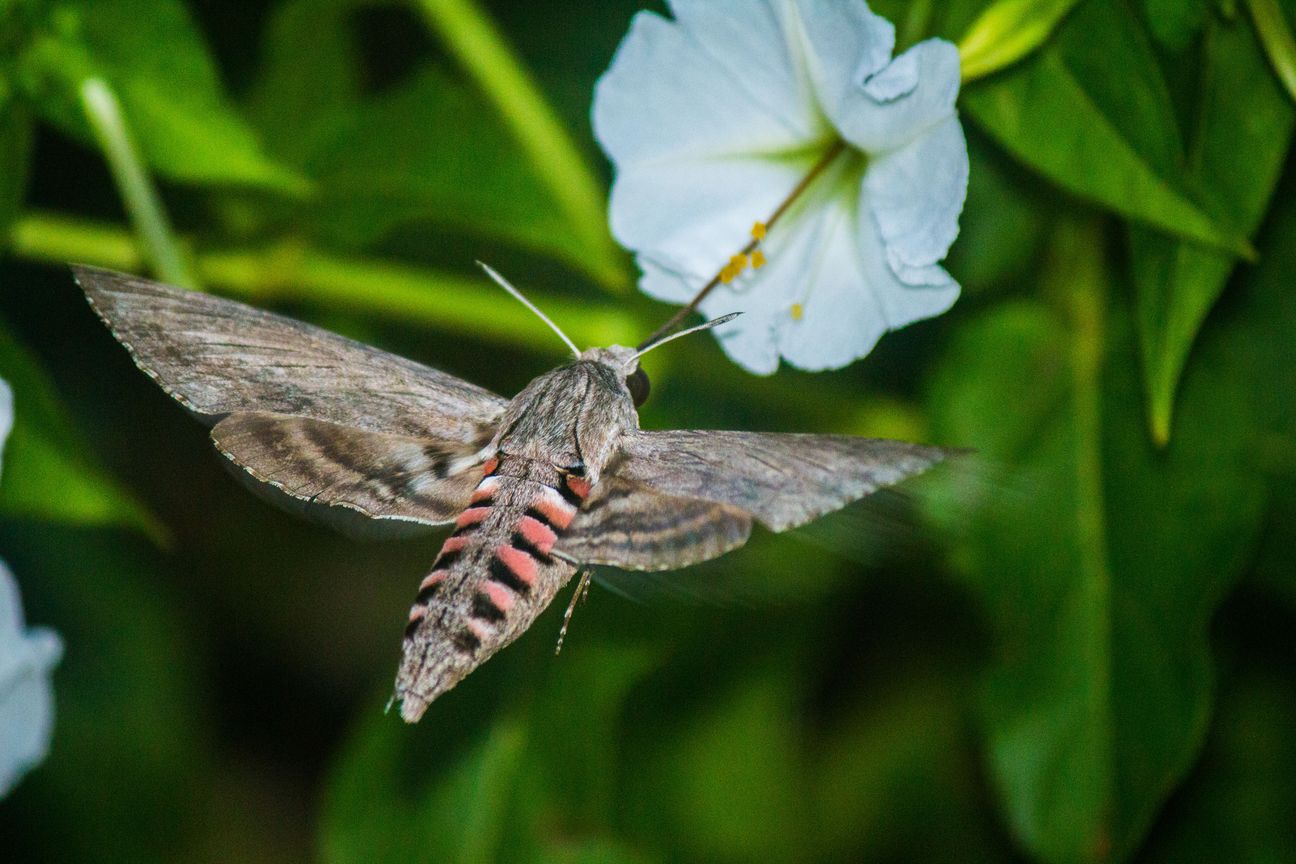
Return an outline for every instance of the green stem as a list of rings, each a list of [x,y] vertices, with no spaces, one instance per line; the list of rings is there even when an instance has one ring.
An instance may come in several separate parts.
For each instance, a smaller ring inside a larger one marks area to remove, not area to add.
[[[1291,98],[1296,101],[1296,40],[1286,22],[1276,0],[1248,0],[1248,6],[1258,34],[1273,69]]]
[[[204,283],[222,287],[224,293],[262,302],[297,302],[376,315],[543,352],[561,352],[561,343],[530,312],[480,276],[471,277],[369,259],[339,255],[298,245],[281,243],[257,249],[211,250],[196,254],[194,261]],[[139,270],[145,259],[138,241],[124,228],[46,213],[27,213],[15,223],[10,239],[12,253],[22,258],[56,264],[72,261],[125,270]],[[639,329],[635,319],[623,310],[573,299],[545,297],[533,298],[581,345],[632,344]]]
[[[87,78],[80,84],[80,96],[83,110],[106,159],[126,209],[145,248],[148,260],[162,280],[192,289],[198,285],[175,240],[166,214],[128,129],[117,98],[105,81],[99,78]]]
[[[473,0],[415,0],[429,26],[434,29],[505,120],[534,167],[536,175],[545,184],[586,245],[599,258],[590,265],[606,286],[624,287],[627,278],[606,227],[604,189],[533,80],[486,15]]]
[[[1112,679],[1112,576],[1109,563],[1104,484],[1102,379],[1106,347],[1107,279],[1102,257],[1103,237],[1100,225],[1092,220],[1084,222],[1064,222],[1057,228],[1057,243],[1063,259],[1058,287],[1073,337],[1071,344],[1072,410],[1075,447],[1076,536],[1080,570],[1079,589],[1086,596],[1083,605],[1092,614],[1087,626],[1091,635],[1092,702],[1088,728],[1101,730],[1109,743],[1113,734]],[[1114,758],[1108,751],[1105,785],[1111,789],[1110,764]]]

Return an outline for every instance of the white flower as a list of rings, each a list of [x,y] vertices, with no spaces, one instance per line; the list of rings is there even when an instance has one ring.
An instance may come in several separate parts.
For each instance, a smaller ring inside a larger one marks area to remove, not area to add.
[[[840,367],[868,353],[884,332],[947,310],[959,294],[958,284],[938,265],[956,236],[969,173],[966,144],[954,107],[959,85],[958,50],[948,42],[929,39],[893,59],[894,28],[859,0],[671,0],[674,21],[640,11],[596,90],[593,111],[594,132],[617,168],[610,204],[612,233],[638,257],[644,292],[668,302],[685,302],[770,223],[758,256],[742,256],[724,268],[726,279],[700,303],[707,317],[742,310],[745,315],[716,332],[728,355],[753,372],[773,373],[781,356],[797,367],[814,370]],[[792,202],[776,221],[769,219],[788,198]]]
[[[62,647],[58,636],[45,629],[25,629],[18,587],[6,565],[0,560],[0,797],[5,796],[29,769],[44,759],[48,749],[53,720],[53,703],[49,675],[61,657]],[[7,384],[0,380],[0,453],[13,423],[12,394]]]

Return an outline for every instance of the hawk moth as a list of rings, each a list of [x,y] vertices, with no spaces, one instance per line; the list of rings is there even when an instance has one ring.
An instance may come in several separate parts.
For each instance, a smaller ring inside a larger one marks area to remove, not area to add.
[[[510,400],[441,372],[300,322],[215,296],[91,267],[72,268],[91,305],[143,371],[208,427],[216,447],[258,492],[305,515],[369,525],[454,526],[418,590],[405,630],[394,696],[406,721],[417,722],[430,702],[527,629],[580,568],[598,564],[643,571],[677,568],[711,559],[745,544],[755,521],[776,532],[798,526],[944,460],[950,451],[917,444],[852,436],[692,430],[641,430],[636,410],[648,388],[637,358],[646,350],[615,346],[579,351],[562,332],[488,267],[488,272],[557,331],[572,349],[575,359],[536,378]]]

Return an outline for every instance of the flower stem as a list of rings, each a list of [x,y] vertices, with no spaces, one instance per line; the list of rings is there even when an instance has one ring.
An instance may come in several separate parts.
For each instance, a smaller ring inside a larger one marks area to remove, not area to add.
[[[106,159],[127,211],[142,242],[149,261],[163,280],[183,287],[194,288],[198,285],[176,242],[168,219],[139,152],[132,139],[115,95],[104,80],[92,77],[84,80],[80,87],[82,108]]]
[[[342,255],[290,242],[279,242],[256,248],[206,249],[194,256],[194,265],[204,284],[220,286],[224,294],[260,303],[300,302],[427,326],[529,350],[553,352],[553,337],[527,311],[481,278],[374,259]],[[8,237],[8,248],[20,258],[60,265],[73,261],[135,272],[144,264],[143,244],[124,227],[44,212],[28,212],[15,222]],[[575,339],[586,344],[627,343],[639,328],[631,314],[618,307],[556,296],[543,298],[542,305]]]
[[[845,142],[838,137],[767,219],[763,223],[767,231],[773,228],[790,207],[846,148]],[[687,305],[683,307],[639,345],[637,350],[643,350],[677,328],[699,305],[722,280],[726,268],[721,268],[699,291]],[[762,241],[754,236],[740,251],[740,255],[750,255]]]

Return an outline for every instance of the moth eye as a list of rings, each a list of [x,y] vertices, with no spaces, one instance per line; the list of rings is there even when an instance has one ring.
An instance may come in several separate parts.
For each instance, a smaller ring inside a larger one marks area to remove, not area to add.
[[[645,403],[650,393],[650,383],[647,375],[641,368],[637,368],[633,373],[626,377],[626,384],[632,398],[633,403],[636,408]]]

